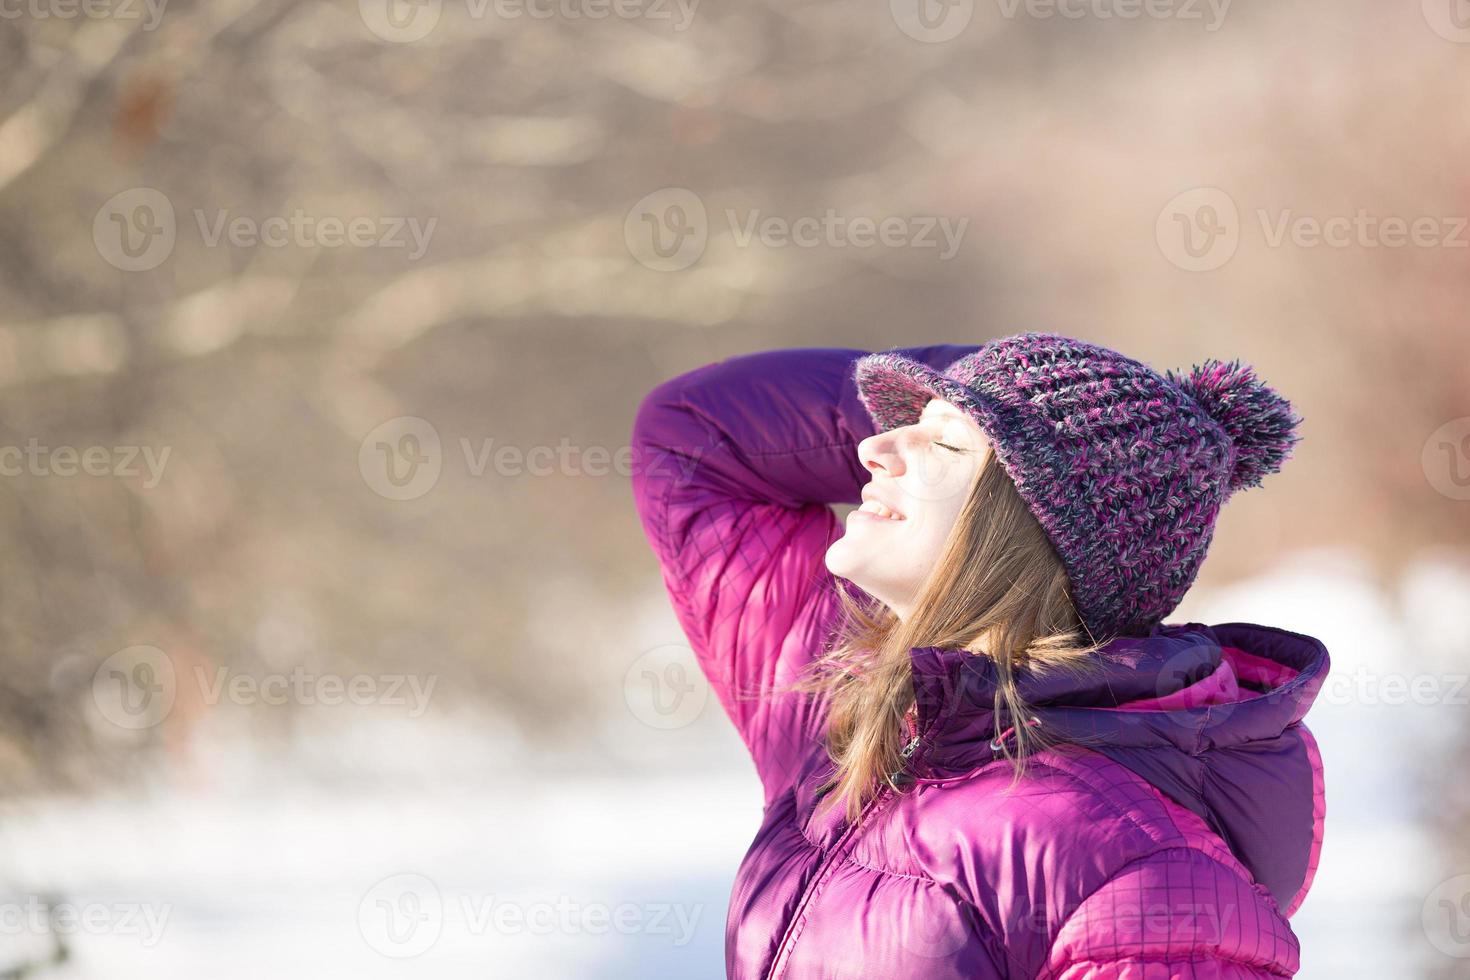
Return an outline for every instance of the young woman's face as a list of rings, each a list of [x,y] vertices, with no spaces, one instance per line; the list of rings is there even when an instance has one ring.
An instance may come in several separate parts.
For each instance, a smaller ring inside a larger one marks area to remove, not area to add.
[[[829,547],[824,560],[829,571],[850,581],[894,610],[901,618],[907,615],[927,574],[934,567],[964,505],[968,491],[986,455],[988,441],[978,424],[950,402],[936,398],[929,400],[918,422],[872,435],[857,445],[858,456],[873,475],[862,491],[863,505],[846,517],[846,533]]]

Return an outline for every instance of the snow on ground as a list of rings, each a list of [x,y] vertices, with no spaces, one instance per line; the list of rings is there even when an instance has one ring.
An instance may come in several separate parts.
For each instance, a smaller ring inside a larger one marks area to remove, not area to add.
[[[617,748],[599,768],[529,745],[483,718],[442,716],[305,730],[289,752],[276,754],[222,734],[206,747],[208,784],[163,783],[127,795],[12,801],[0,808],[0,897],[0,951],[43,944],[24,897],[44,892],[58,895],[78,917],[68,936],[72,959],[44,977],[181,978],[518,978],[596,980],[629,977],[722,978],[724,915],[730,882],[759,819],[760,793],[752,771],[713,700],[688,727],[665,731],[641,722],[616,693],[594,739]],[[1418,828],[1416,786],[1466,712],[1448,689],[1470,661],[1470,638],[1458,613],[1470,582],[1464,568],[1427,559],[1405,578],[1398,594],[1383,595],[1351,553],[1306,553],[1261,578],[1187,600],[1170,621],[1265,622],[1321,637],[1333,656],[1333,680],[1307,719],[1325,755],[1328,796],[1327,835],[1313,892],[1292,922],[1304,944],[1302,978],[1412,976],[1434,957],[1442,957],[1418,922],[1432,889],[1455,870],[1434,866],[1434,848]],[[1395,693],[1392,676],[1435,678],[1414,702]]]

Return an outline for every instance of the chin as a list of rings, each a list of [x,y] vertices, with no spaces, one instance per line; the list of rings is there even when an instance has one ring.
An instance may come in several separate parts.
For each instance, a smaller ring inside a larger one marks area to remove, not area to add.
[[[861,587],[864,581],[872,576],[865,574],[869,566],[868,556],[863,553],[863,549],[847,536],[831,544],[825,554],[824,559],[827,569],[833,574],[851,581]]]
[[[824,560],[826,567],[832,574],[845,578],[849,578],[854,570],[852,556],[848,553],[851,549],[846,537],[839,539],[831,544],[825,553]]]
[[[835,576],[846,580],[869,595],[875,595],[874,589],[881,588],[869,572],[867,564],[854,547],[844,547],[844,539],[841,539],[828,548],[824,559],[827,570]]]

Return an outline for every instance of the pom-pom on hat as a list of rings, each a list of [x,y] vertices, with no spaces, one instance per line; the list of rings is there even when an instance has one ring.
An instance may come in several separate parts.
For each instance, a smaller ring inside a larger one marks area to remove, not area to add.
[[[994,340],[939,371],[889,350],[859,358],[854,369],[860,398],[881,431],[915,422],[931,397],[947,400],[975,419],[1065,565],[1077,611],[1095,640],[1149,631],[1176,607],[1195,578],[1211,539],[1219,508],[1236,491],[1255,486],[1280,467],[1300,438],[1291,404],[1239,362],[1207,361],[1185,373],[1158,373],[1146,365],[1106,347],[1050,333],[1029,332]]]

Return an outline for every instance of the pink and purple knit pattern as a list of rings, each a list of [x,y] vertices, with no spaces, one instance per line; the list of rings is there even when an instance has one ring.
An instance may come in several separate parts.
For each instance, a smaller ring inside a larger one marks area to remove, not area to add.
[[[1207,551],[1220,507],[1235,491],[1255,486],[1280,467],[1300,438],[1295,430],[1301,421],[1286,399],[1258,379],[1248,365],[1211,359],[1185,373],[1159,372],[1106,347],[1050,333],[1029,332],[995,340],[937,372],[890,350],[859,358],[854,371],[861,400],[881,430],[913,423],[930,397],[941,397],[969,413],[987,434],[998,457],[1050,539],[1067,570],[1079,614],[1095,638],[1146,631],[1173,611],[1193,581]]]

